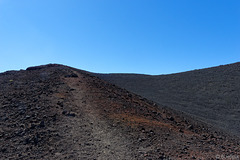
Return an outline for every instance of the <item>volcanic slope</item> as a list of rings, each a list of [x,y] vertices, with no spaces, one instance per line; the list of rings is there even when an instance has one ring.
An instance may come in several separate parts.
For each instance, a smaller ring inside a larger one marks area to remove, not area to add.
[[[119,88],[96,77],[87,72],[62,65],[52,64],[43,66],[31,67],[26,70],[5,72],[0,74],[0,159],[98,159],[102,160],[109,159],[192,159],[214,159],[219,155],[229,155],[237,157],[240,153],[239,140],[233,138],[225,134],[215,130],[207,125],[194,120],[190,117],[167,108],[159,106],[151,101],[131,93],[124,89]]]
[[[170,107],[175,110],[182,111],[194,116],[203,121],[234,135],[240,136],[240,67],[240,63],[235,63],[233,64],[225,65],[204,69],[174,74],[152,76],[148,75],[128,74],[98,74],[96,75],[103,79],[144,97],[161,105]]]

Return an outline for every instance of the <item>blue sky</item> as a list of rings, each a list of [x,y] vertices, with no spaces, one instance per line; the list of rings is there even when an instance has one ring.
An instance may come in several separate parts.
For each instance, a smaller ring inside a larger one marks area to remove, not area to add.
[[[109,73],[131,73],[162,74],[173,73],[231,63],[240,61],[240,0],[0,0],[0,71],[24,69],[29,66],[53,63],[59,63],[94,72]]]

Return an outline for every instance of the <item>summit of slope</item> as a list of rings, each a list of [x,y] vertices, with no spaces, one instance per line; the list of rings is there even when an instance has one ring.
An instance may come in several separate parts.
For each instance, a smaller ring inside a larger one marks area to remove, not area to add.
[[[172,110],[158,105],[153,102],[104,81],[92,75],[88,72],[65,66],[59,65],[46,65],[48,66],[35,67],[17,72],[6,73],[0,74],[0,124],[1,128],[0,133],[0,159],[165,159],[169,159],[214,158],[218,155],[233,155],[238,156],[240,152],[238,141],[227,135],[217,131],[205,124],[194,120],[184,114]]]

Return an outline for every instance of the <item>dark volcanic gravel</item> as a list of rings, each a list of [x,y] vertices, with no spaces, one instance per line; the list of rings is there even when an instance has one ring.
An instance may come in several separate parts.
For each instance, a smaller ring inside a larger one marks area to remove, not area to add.
[[[212,159],[228,157],[237,159],[240,154],[239,140],[218,131],[201,122],[197,121],[182,113],[157,105],[153,102],[103,81],[87,72],[61,65],[51,64],[50,65],[31,67],[26,70],[16,71],[10,71],[0,74],[0,159],[108,159],[177,159]]]
[[[96,74],[101,78],[128,90],[132,92],[140,95],[157,103],[171,108],[175,110],[182,111],[193,116],[222,130],[229,133],[240,137],[240,66],[240,62],[232,64],[209,68],[168,75],[156,75],[156,76],[132,74]]]

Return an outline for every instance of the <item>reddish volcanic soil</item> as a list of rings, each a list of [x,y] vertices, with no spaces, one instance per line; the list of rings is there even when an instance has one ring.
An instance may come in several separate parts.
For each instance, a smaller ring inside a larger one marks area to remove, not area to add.
[[[133,159],[225,159],[239,159],[240,154],[239,139],[234,138],[190,117],[178,112],[165,107],[158,106],[153,102],[108,83],[94,76],[87,72],[61,65],[50,64],[45,66],[31,67],[26,70],[16,71],[10,71],[0,74],[0,159],[98,159],[102,160],[111,159],[124,159],[128,160]]]

